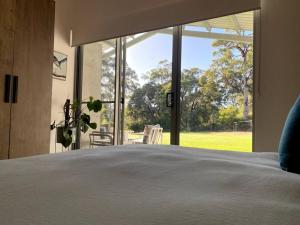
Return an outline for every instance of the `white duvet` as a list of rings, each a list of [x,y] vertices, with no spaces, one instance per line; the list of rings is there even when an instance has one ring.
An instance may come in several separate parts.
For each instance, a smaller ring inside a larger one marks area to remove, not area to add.
[[[59,154],[34,157],[0,162],[0,225],[92,225],[96,224],[103,225],[300,225],[300,175],[287,173],[279,169],[277,161],[277,153],[238,153],[183,148],[171,146],[134,145],[136,146],[104,147],[92,150],[85,150]]]

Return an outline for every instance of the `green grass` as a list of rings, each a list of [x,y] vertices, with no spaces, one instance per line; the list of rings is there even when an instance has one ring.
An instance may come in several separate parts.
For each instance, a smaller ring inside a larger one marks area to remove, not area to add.
[[[188,132],[186,133],[180,133],[180,145],[185,147],[202,148],[209,149],[224,150],[233,151],[248,152],[252,152],[252,132]],[[163,144],[170,144],[170,133],[163,133]]]

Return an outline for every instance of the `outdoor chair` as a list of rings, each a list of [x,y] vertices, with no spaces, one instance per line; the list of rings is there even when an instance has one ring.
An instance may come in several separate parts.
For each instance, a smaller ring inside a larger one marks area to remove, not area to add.
[[[107,124],[105,124],[100,126],[100,131],[93,131],[93,132],[89,134],[90,144],[90,148],[94,147],[95,146],[106,146],[113,145],[113,132],[110,132],[109,125]]]
[[[163,128],[162,128],[158,125],[152,126],[154,125],[146,125],[144,131],[143,136],[144,137],[140,139],[136,139],[132,140],[132,143],[135,144],[162,144],[163,138]]]
[[[90,144],[90,148],[94,147],[95,146],[106,146],[113,145],[113,134],[109,132],[101,132],[95,131],[89,134]]]

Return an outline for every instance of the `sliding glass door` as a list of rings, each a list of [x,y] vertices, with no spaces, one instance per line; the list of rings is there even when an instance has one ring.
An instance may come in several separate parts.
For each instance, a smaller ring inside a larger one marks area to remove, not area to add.
[[[182,31],[181,88],[180,94],[181,96],[180,145],[183,146],[212,149],[246,151],[252,151],[252,123],[253,73],[253,11],[189,24],[182,27]]]
[[[167,106],[166,98],[170,95],[172,83],[172,38],[173,28],[153,31],[134,35],[126,37],[125,45],[123,49],[126,53],[123,56],[123,91],[122,96],[124,100],[122,115],[123,115],[123,131],[122,138],[123,144],[151,143],[160,144],[170,144],[170,140],[171,108]],[[151,132],[154,126],[158,133]]]
[[[137,34],[111,40],[104,41],[83,46],[82,73],[82,101],[92,96],[104,102],[102,112],[92,117],[97,121],[100,139],[107,139],[106,133],[112,137],[110,144],[170,144],[200,148],[243,151],[252,151],[252,123],[253,75],[253,62],[254,12],[247,12],[179,26]],[[91,143],[91,134],[87,133],[81,137],[81,147],[88,147]]]
[[[159,30],[127,37],[125,81],[126,85],[124,123],[124,128],[132,138],[137,133],[142,134],[146,124],[160,124],[164,129],[164,143],[190,147],[225,150],[246,151],[252,151],[252,110],[253,88],[253,35],[254,12],[247,12],[184,25],[169,29]]]

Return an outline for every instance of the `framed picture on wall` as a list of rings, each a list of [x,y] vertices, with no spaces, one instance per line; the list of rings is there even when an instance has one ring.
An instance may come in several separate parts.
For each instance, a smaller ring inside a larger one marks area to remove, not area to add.
[[[64,54],[56,51],[54,51],[53,66],[53,78],[59,79],[62,80],[66,80],[67,74],[67,55]]]

